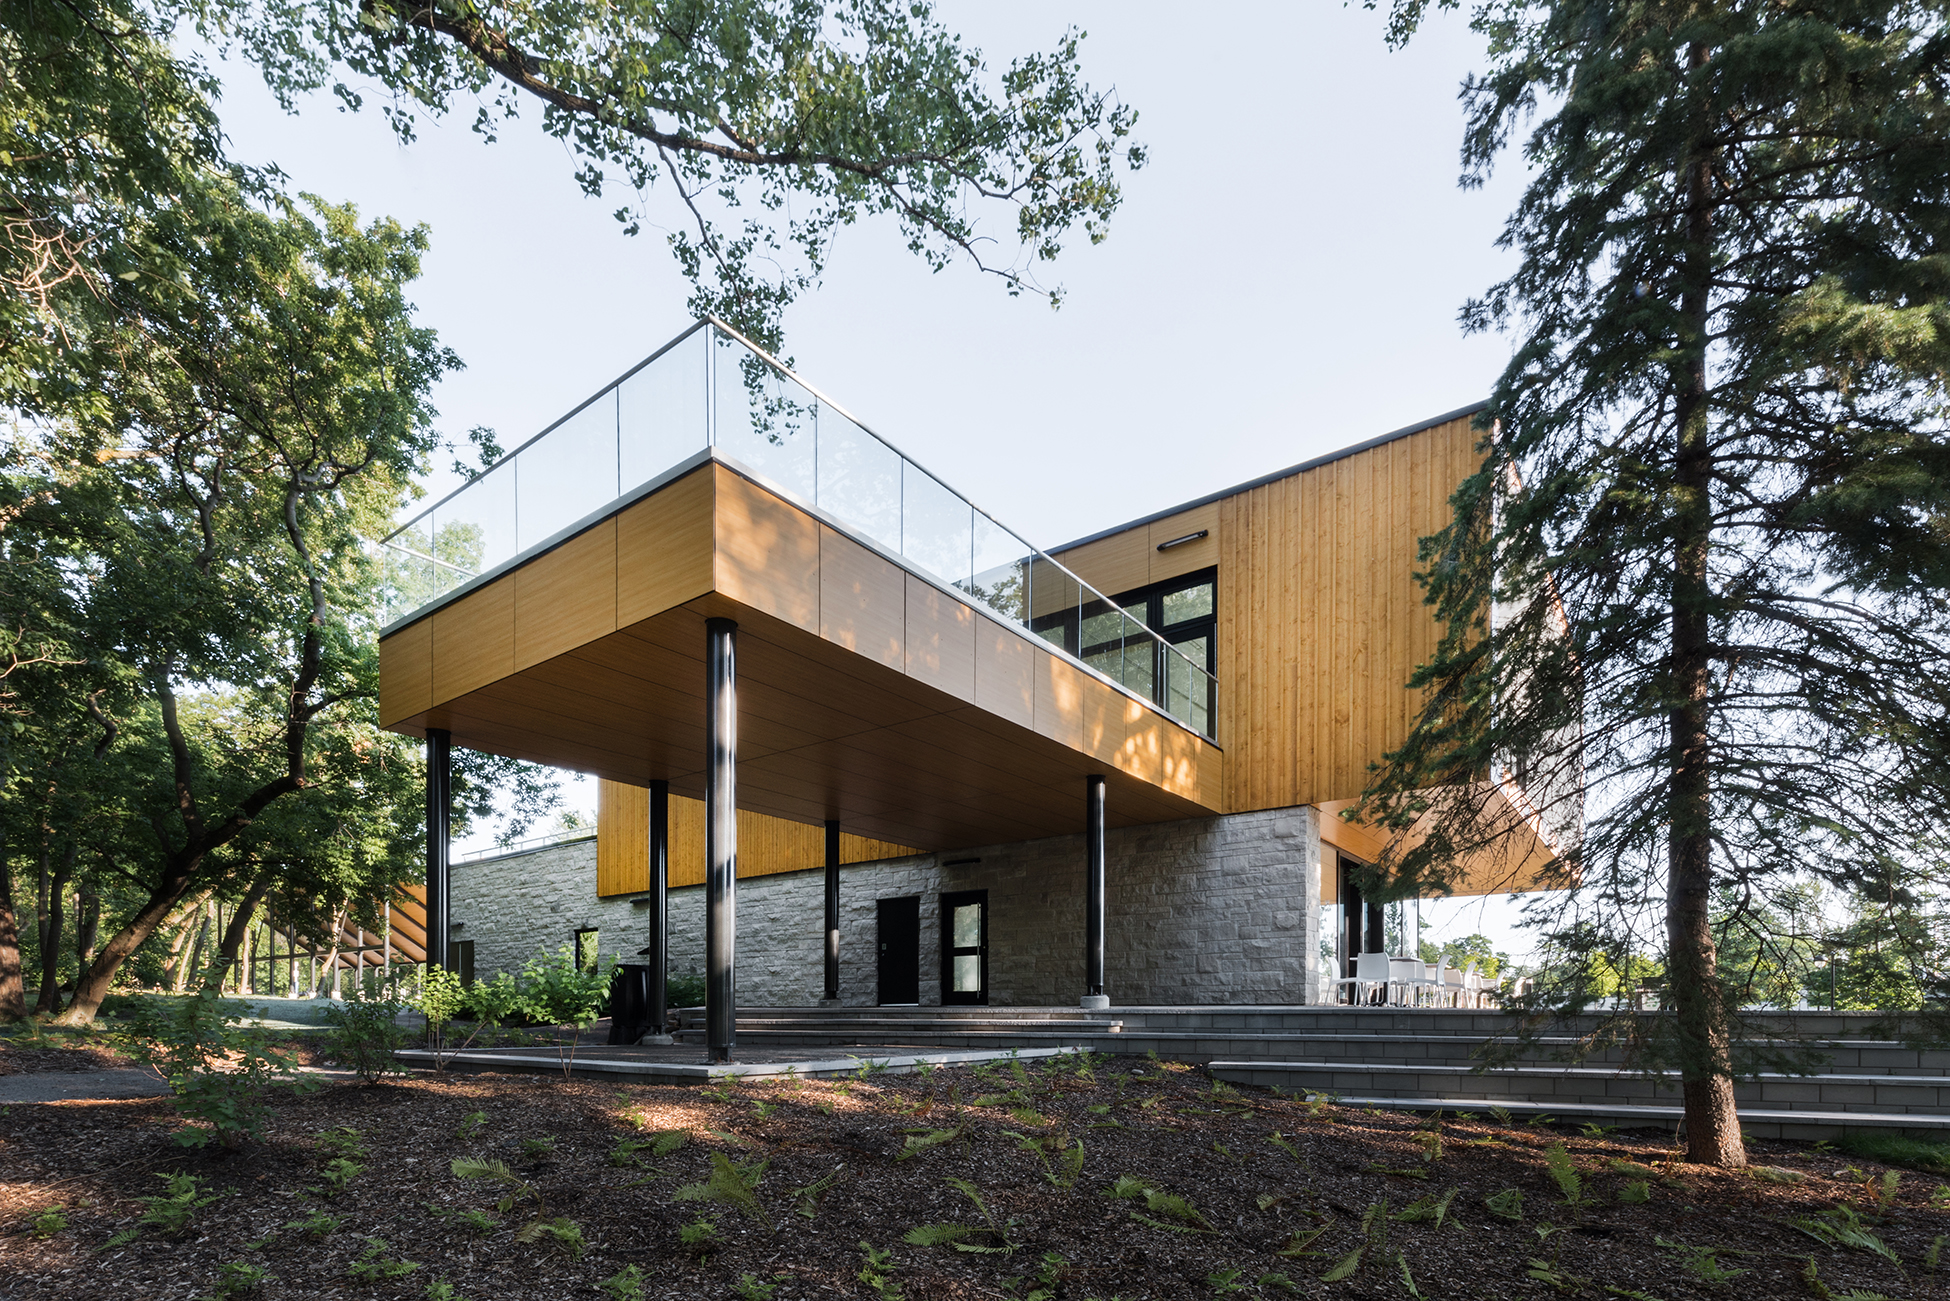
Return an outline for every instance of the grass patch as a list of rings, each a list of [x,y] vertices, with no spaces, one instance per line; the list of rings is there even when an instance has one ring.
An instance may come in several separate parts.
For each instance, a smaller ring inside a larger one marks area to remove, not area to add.
[[[1835,1147],[1845,1153],[1889,1165],[1939,1175],[1950,1176],[1950,1144],[1879,1133],[1854,1133],[1833,1141]]]

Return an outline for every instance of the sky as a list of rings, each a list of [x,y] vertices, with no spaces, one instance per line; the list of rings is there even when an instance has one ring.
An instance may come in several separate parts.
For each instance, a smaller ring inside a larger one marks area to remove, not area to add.
[[[1479,400],[1509,356],[1506,338],[1461,335],[1456,312],[1514,266],[1494,242],[1523,180],[1515,162],[1479,190],[1458,187],[1459,82],[1482,61],[1480,44],[1454,15],[1439,15],[1404,51],[1385,47],[1381,14],[1329,3],[1221,3],[1197,9],[1138,1],[939,0],[938,16],[1000,70],[1014,55],[1052,47],[1067,25],[1082,29],[1085,76],[1135,106],[1151,163],[1129,178],[1107,240],[1094,248],[1079,233],[1049,275],[1067,291],[1059,312],[961,264],[935,274],[906,250],[892,223],[868,222],[840,233],[821,285],[788,312],[786,350],[812,382],[1029,541],[1047,548]],[[247,64],[227,65],[222,120],[239,161],[280,164],[296,188],[430,228],[432,249],[412,296],[421,316],[467,363],[434,394],[447,435],[488,424],[509,447],[532,435],[688,325],[686,292],[656,224],[680,221],[674,194],[652,190],[646,232],[631,239],[609,214],[628,196],[586,199],[571,177],[576,164],[531,113],[488,145],[469,129],[472,110],[421,124],[417,142],[400,146],[376,106],[351,114],[323,95],[284,114]],[[998,207],[985,221],[1005,237],[1013,214]],[[1503,929],[1476,908],[1464,930]],[[593,807],[593,793],[578,785],[571,800]]]

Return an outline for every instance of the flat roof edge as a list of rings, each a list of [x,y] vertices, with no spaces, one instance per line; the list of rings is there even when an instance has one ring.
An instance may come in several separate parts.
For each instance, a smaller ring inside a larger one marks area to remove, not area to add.
[[[1268,474],[1144,516],[1060,545],[1047,548],[1047,554],[1055,556],[1076,548],[1302,473],[1476,413],[1488,406],[1486,399],[1471,404]]]

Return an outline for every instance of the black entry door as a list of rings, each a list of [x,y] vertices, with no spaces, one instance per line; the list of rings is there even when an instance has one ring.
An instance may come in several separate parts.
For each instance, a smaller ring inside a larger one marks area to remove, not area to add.
[[[942,935],[941,943],[942,965],[941,999],[944,1004],[987,1005],[988,999],[987,890],[977,890],[943,894],[940,899]]]
[[[878,1002],[883,1005],[911,1005],[919,1003],[919,896],[878,899]]]

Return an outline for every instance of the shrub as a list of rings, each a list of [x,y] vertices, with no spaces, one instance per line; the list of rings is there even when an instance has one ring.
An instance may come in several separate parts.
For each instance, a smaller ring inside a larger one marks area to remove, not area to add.
[[[207,1127],[179,1130],[175,1141],[186,1146],[203,1146],[214,1138],[228,1149],[259,1135],[268,1111],[264,1095],[272,1084],[286,1084],[302,1094],[320,1087],[315,1079],[295,1076],[296,1063],[288,1053],[272,1048],[264,1033],[234,1025],[236,1017],[225,1014],[219,992],[208,987],[161,1010],[145,1007],[133,1019],[125,1050],[169,1083],[178,1113]]]
[[[558,1047],[565,1076],[572,1065],[579,1030],[597,1020],[607,998],[613,962],[600,961],[591,968],[579,968],[569,947],[564,944],[553,953],[540,953],[525,963],[520,984],[530,1014],[563,1031]]]
[[[326,1015],[330,1029],[322,1041],[325,1058],[351,1069],[364,1084],[373,1085],[389,1074],[405,1074],[405,1068],[394,1055],[405,1044],[407,1034],[397,1024],[397,1016],[408,1008],[405,1000],[393,995],[363,994],[355,987],[343,1003],[328,1009]]]
[[[706,983],[703,975],[693,975],[669,976],[666,986],[667,1005],[674,1008],[703,1006],[706,995]]]

